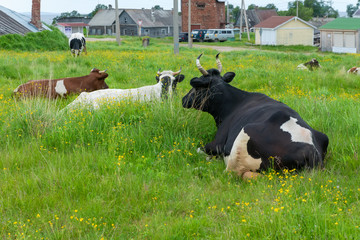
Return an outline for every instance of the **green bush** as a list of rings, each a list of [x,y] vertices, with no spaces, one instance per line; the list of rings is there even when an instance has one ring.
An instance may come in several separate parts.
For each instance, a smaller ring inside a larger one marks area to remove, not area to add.
[[[40,32],[35,33],[31,32],[24,35],[24,36],[17,34],[8,34],[0,37],[0,49],[12,50],[29,51],[46,50],[44,51],[66,50],[68,47],[68,40],[66,36],[57,29],[55,28],[51,31],[47,30]]]

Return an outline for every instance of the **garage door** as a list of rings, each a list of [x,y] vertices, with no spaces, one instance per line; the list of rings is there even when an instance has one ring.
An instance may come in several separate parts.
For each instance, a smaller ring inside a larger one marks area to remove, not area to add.
[[[339,32],[334,32],[333,37],[333,46],[336,47],[343,47],[343,33]]]
[[[344,44],[345,46],[343,47],[351,48],[355,48],[355,34],[353,33],[345,33],[344,36]]]

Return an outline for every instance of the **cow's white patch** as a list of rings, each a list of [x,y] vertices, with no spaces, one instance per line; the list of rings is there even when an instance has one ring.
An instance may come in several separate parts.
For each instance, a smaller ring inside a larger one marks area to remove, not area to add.
[[[13,92],[15,93],[18,92],[19,88],[21,85],[20,85],[15,89],[14,90]]]
[[[225,156],[224,160],[227,167],[226,170],[231,171],[237,172],[240,175],[244,174],[245,172],[258,170],[260,167],[261,161],[262,163],[261,158],[257,158],[257,159],[250,156],[247,150],[247,144],[250,139],[249,135],[244,132],[244,129],[242,129],[235,140],[229,156]]]
[[[64,84],[64,80],[61,80],[57,81],[55,88],[56,93],[62,96],[63,97],[67,92],[67,90]]]
[[[297,69],[302,70],[310,70],[303,64],[299,64],[297,67]]]
[[[292,142],[300,142],[307,143],[313,145],[312,136],[312,134],[310,130],[299,125],[297,123],[298,120],[296,118],[290,117],[290,120],[289,120],[281,125],[280,128],[282,130],[285,132],[286,132],[290,133]]]

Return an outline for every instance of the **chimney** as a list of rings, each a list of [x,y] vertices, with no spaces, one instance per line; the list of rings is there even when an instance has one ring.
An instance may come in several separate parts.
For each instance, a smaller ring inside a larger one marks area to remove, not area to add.
[[[33,24],[39,31],[42,27],[40,15],[40,1],[42,0],[32,0],[32,15],[31,22],[29,23]]]
[[[151,19],[153,23],[156,21],[155,16],[155,11],[154,13],[155,9],[153,8],[151,8]]]

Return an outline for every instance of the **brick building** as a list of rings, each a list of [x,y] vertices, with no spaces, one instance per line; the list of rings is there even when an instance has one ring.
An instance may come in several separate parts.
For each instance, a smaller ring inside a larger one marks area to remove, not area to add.
[[[191,30],[196,29],[221,29],[225,28],[226,23],[225,8],[225,1],[215,0],[191,0]],[[188,0],[181,0],[182,24],[182,32],[188,32]]]

